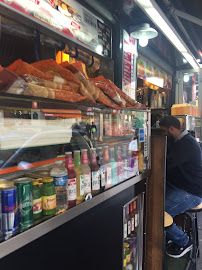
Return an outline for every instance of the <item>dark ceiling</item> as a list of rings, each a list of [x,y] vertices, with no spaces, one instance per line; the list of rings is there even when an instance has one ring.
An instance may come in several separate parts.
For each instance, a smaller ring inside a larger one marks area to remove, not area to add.
[[[199,58],[199,54],[196,52],[200,50],[202,51],[202,26],[201,26],[186,19],[179,17],[177,18],[182,25],[186,31],[190,38],[190,41],[188,40],[189,38],[185,36],[185,35],[182,30],[177,23],[174,16],[173,15],[173,11],[175,15],[175,9],[184,12],[197,18],[201,20],[202,20],[202,0],[191,0],[193,1],[187,0],[159,0],[155,1],[157,2],[169,19],[190,49],[196,58]],[[193,42],[194,46],[193,46],[189,43],[191,42],[189,41]]]

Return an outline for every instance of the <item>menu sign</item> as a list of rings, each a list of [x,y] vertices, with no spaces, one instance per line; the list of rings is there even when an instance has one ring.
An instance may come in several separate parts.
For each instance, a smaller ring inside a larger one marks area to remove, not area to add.
[[[136,58],[135,54],[136,50],[136,44],[135,39],[130,37],[128,33],[124,30],[123,41],[123,86],[122,88],[125,93],[132,98],[135,99],[135,91],[136,83],[135,68]]]
[[[172,76],[171,76],[161,69],[150,63],[138,57],[137,64],[137,76],[142,79],[147,81],[157,86],[161,87],[165,89],[171,90],[172,88]]]
[[[19,0],[0,0],[2,2],[21,12],[46,24],[68,36],[88,46],[92,50],[98,53],[106,56],[111,57],[111,29],[100,19],[81,5],[74,0]]]

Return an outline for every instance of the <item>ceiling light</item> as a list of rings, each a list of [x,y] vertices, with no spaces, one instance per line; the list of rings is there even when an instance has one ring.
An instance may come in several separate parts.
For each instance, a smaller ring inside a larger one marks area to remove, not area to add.
[[[140,46],[142,47],[146,47],[148,43],[148,38],[146,37],[140,37],[139,42]]]
[[[187,61],[184,57],[182,60],[185,65],[187,62]]]
[[[143,10],[150,18],[163,33],[174,46],[177,50],[181,52],[193,68],[199,68],[199,66],[194,57],[192,56],[190,51],[184,42],[170,22],[154,0],[134,0]]]
[[[145,23],[137,26],[133,26],[129,28],[129,32],[131,37],[137,39],[139,39],[139,42],[140,46],[144,47],[147,46],[148,42],[148,39],[150,39],[154,38],[158,36],[158,32],[155,29],[151,28],[149,24],[147,23]]]
[[[199,68],[198,64],[194,59],[192,55],[186,52],[182,52],[182,53],[185,58],[190,64],[194,69],[198,69]]]
[[[189,75],[188,74],[184,74],[184,82],[188,82],[189,80]]]

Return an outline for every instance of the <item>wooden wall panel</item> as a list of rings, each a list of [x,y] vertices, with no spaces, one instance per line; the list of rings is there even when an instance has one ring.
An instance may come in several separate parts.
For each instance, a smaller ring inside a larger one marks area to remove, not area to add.
[[[145,270],[161,270],[163,263],[163,249],[164,211],[165,182],[165,169],[166,147],[166,137],[158,135],[152,135],[151,138],[151,175],[148,179],[147,188],[147,197],[146,228],[146,251]]]

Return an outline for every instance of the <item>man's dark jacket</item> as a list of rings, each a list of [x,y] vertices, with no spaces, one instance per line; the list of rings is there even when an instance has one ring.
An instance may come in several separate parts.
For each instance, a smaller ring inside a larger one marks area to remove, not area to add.
[[[173,143],[169,148],[167,156],[167,181],[177,188],[182,189],[192,194],[202,198],[202,156],[200,147],[198,143],[192,135],[189,133],[183,137],[179,140]]]

